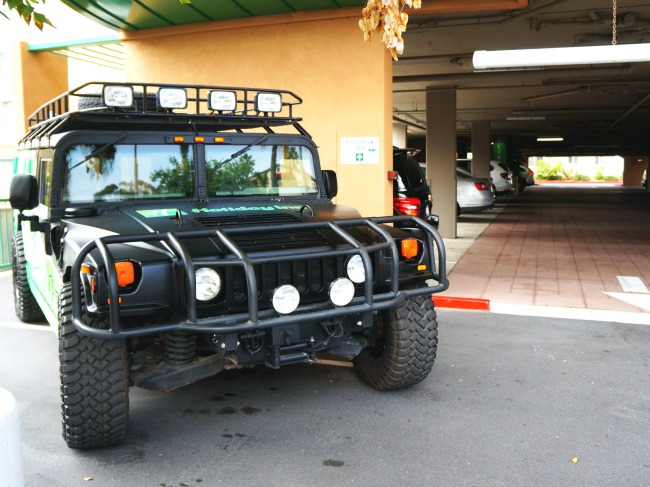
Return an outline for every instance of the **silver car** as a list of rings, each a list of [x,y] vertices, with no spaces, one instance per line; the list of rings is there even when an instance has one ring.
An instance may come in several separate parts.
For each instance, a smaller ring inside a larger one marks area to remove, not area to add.
[[[494,186],[494,189],[497,194],[508,194],[512,193],[514,189],[512,181],[512,172],[508,169],[506,163],[493,160],[490,163],[490,177]],[[471,159],[457,159],[457,167],[467,172],[471,173],[471,169],[472,163]]]
[[[495,194],[494,187],[487,178],[475,178],[469,173],[463,169],[457,168],[457,215],[469,213],[479,212],[493,207],[495,203]]]

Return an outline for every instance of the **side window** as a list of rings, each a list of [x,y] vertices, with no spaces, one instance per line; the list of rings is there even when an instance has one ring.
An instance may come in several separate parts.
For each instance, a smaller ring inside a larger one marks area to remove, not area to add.
[[[39,185],[39,202],[44,205],[49,206],[50,202],[51,189],[52,183],[52,176],[53,164],[51,159],[41,159],[40,162]]]

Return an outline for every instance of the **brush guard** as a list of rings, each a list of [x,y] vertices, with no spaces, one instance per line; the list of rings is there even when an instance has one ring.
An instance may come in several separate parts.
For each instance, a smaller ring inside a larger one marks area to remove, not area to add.
[[[321,321],[361,313],[364,326],[370,326],[373,312],[397,307],[411,296],[439,293],[448,288],[445,247],[441,237],[434,228],[417,217],[388,216],[384,217],[339,220],[335,221],[295,223],[265,227],[245,227],[220,229],[103,237],[90,242],[82,248],[71,270],[72,302],[72,321],[79,331],[89,336],[105,339],[120,339],[178,331],[192,333],[231,334],[248,332],[311,320]],[[185,316],[183,320],[168,323],[149,325],[135,329],[122,329],[117,274],[109,245],[135,242],[165,242],[179,263],[185,282]],[[357,296],[346,306],[336,307],[329,302],[300,305],[291,315],[280,315],[274,310],[258,310],[257,285],[254,265],[359,254],[366,270],[363,296]],[[248,312],[202,318],[197,317],[195,265],[216,267],[239,266],[243,268],[248,294]],[[228,235],[258,232],[277,232],[293,230],[320,230],[330,230],[349,245],[344,248],[325,250],[281,250],[262,253],[244,253]],[[415,289],[399,290],[399,254],[396,241],[381,224],[408,222],[421,231],[418,237],[424,242],[424,253],[428,270],[421,279],[433,279],[438,284]],[[110,301],[108,329],[99,329],[88,326],[82,320],[82,294],[81,267],[89,253],[96,249],[105,267]],[[220,242],[231,252],[225,256],[193,259],[182,240],[210,237]],[[389,253],[390,275],[390,291],[374,294],[373,289],[374,276],[370,254],[383,251]],[[384,241],[364,245],[347,232],[348,227],[367,227]]]

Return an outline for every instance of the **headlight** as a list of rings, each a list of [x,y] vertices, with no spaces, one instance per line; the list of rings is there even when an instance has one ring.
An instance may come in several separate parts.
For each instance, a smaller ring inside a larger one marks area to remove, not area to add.
[[[298,307],[300,300],[300,295],[298,290],[294,287],[290,285],[282,285],[273,291],[272,304],[274,309],[281,314],[290,314]]]
[[[338,278],[331,283],[329,291],[329,296],[332,303],[336,306],[344,306],[350,303],[354,296],[355,288],[353,283],[349,279],[343,278]]]
[[[355,283],[359,284],[364,282],[366,278],[365,270],[362,259],[360,255],[352,255],[347,262],[346,268],[347,274],[350,280]]]
[[[201,301],[208,301],[216,297],[219,293],[221,289],[221,279],[219,274],[214,270],[210,268],[200,268],[195,272],[196,280],[196,298]]]

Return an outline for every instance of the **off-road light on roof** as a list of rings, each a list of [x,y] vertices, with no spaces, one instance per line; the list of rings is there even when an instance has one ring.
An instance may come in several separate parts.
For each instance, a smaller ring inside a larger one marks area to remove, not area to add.
[[[236,93],[231,91],[210,91],[208,99],[208,105],[211,110],[222,111],[235,111],[237,103],[236,98]]]
[[[260,92],[255,95],[255,109],[259,112],[280,112],[282,109],[282,99],[280,93],[268,93]]]
[[[158,104],[159,108],[178,109],[183,109],[187,107],[187,95],[185,89],[179,88],[160,88],[157,94]]]
[[[113,85],[103,86],[103,104],[108,107],[124,108],[133,106],[133,88],[130,86]]]

